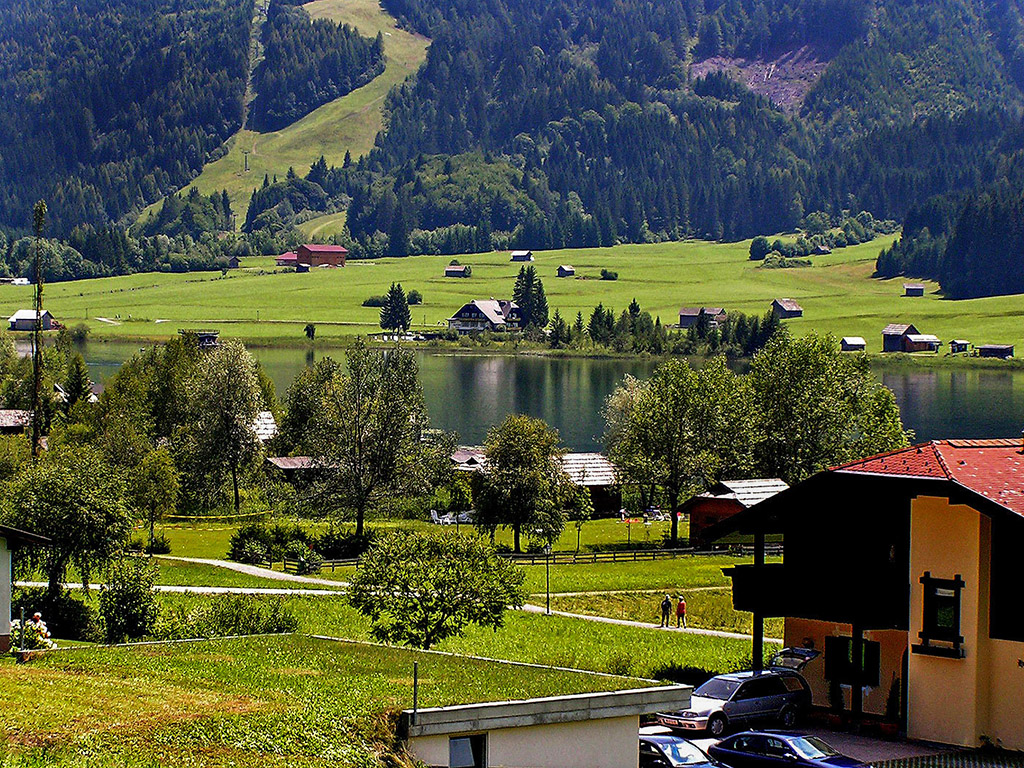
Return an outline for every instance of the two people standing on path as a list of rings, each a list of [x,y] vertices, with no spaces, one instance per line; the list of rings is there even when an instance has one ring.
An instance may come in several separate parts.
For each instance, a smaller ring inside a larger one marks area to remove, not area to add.
[[[686,628],[687,624],[687,606],[684,597],[680,594],[677,601],[676,610],[677,628]],[[660,627],[667,628],[670,626],[670,619],[672,611],[672,599],[667,593],[661,603],[661,622]]]

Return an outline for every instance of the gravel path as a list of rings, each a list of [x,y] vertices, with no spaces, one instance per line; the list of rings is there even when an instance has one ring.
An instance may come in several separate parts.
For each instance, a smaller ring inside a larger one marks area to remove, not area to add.
[[[605,617],[585,615],[552,610],[550,614],[571,618],[621,626],[630,626],[644,629],[718,637],[730,639],[752,640],[751,636],[746,634],[696,628],[657,627],[653,624]],[[545,607],[526,603],[521,609],[525,612],[537,614],[545,614]],[[765,638],[765,644],[782,645],[782,640],[771,638]]]
[[[158,559],[162,559],[201,564],[219,567],[253,576],[280,581],[287,582],[328,586],[340,589],[347,587],[347,582],[297,575],[246,564],[223,560],[172,556],[158,556]]]

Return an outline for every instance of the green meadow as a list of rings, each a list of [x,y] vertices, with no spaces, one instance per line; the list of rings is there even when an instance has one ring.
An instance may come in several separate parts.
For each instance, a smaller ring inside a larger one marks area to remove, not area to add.
[[[279,131],[262,133],[246,129],[238,132],[226,142],[227,153],[207,166],[191,184],[205,194],[226,189],[240,224],[244,220],[252,190],[261,185],[264,175],[284,177],[290,166],[303,175],[322,154],[330,164],[341,166],[347,150],[355,159],[368,152],[383,124],[383,104],[388,91],[414,73],[425,59],[429,39],[398,28],[394,19],[383,11],[376,0],[316,0],[303,6],[310,16],[352,25],[363,35],[373,38],[380,32],[384,37],[386,63],[384,72],[368,84],[320,107],[296,122]],[[328,236],[340,231],[345,218],[332,214],[308,225],[313,235]],[[245,152],[249,153],[248,160],[249,170],[245,171]],[[146,210],[154,210],[159,203]]]
[[[713,305],[755,314],[764,313],[776,296],[796,299],[804,308],[804,317],[785,322],[796,335],[813,332],[864,336],[870,352],[880,352],[882,328],[891,321],[908,322],[945,340],[964,337],[974,343],[1024,343],[1024,295],[957,301],[944,299],[933,282],[922,299],[902,297],[902,281],[873,279],[874,259],[889,237],[814,258],[812,267],[768,270],[747,259],[749,241],[725,244],[696,241],[537,252],[534,264],[544,283],[552,314],[556,309],[569,319],[582,312],[585,319],[598,302],[622,311],[633,298],[665,324],[675,323],[679,306]],[[45,304],[66,326],[87,322],[95,338],[148,339],[169,337],[182,327],[216,326],[225,335],[256,343],[304,344],[303,327],[314,322],[318,341],[335,342],[377,330],[378,309],[361,306],[366,298],[384,293],[393,280],[422,293],[424,304],[410,308],[415,329],[436,329],[464,303],[474,298],[509,297],[519,267],[504,252],[458,256],[460,262],[474,267],[471,278],[443,278],[448,256],[422,256],[351,261],[342,269],[320,269],[304,274],[276,270],[270,257],[244,259],[243,268],[226,273],[143,274],[46,285]],[[30,304],[31,287],[0,286],[0,311],[11,313]],[[556,278],[557,265],[567,263],[576,266],[576,278]],[[619,272],[618,281],[599,280],[601,268]]]

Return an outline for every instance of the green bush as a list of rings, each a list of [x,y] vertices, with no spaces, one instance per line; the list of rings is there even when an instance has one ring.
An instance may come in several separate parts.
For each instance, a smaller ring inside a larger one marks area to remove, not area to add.
[[[407,298],[407,302],[410,306],[413,305],[418,305],[422,304],[423,300],[421,292],[415,289],[408,291]]]
[[[101,585],[99,595],[99,610],[104,626],[104,635],[108,642],[115,643],[141,638],[151,634],[156,624],[158,613],[158,604],[154,588],[157,572],[156,566],[148,561],[137,557],[127,557],[110,565],[106,583]]]
[[[600,273],[600,279],[603,280],[614,281],[618,279],[618,272],[606,269],[602,269]]]
[[[285,549],[284,556],[290,559],[295,559],[299,562],[296,571],[299,575],[304,575],[312,573],[318,573],[321,569],[323,558],[305,542],[298,540],[292,540]]]
[[[381,308],[387,306],[388,301],[387,296],[381,295],[377,296],[372,296],[366,299],[362,302],[362,306],[367,307]]]
[[[696,688],[718,673],[701,667],[671,663],[667,663],[652,669],[652,677],[659,680],[664,680],[679,684],[691,685]]]
[[[376,537],[376,531],[369,529],[364,529],[363,535],[356,535],[353,529],[338,529],[330,528],[313,542],[314,549],[322,554],[324,558],[332,560],[357,558],[369,549]]]
[[[281,599],[268,599],[247,595],[228,595],[190,607],[182,606],[164,608],[154,634],[159,638],[167,640],[294,632],[298,627],[298,620]]]
[[[82,599],[68,590],[64,590],[54,599],[50,599],[43,587],[35,588],[15,587],[12,596],[12,616],[18,617],[23,608],[26,618],[30,618],[36,611],[41,613],[53,637],[76,641],[99,641],[102,636],[99,616],[96,610]]]
[[[265,564],[268,560],[268,554],[266,548],[261,542],[254,540],[248,540],[242,544],[241,549],[231,557],[239,562],[251,565],[258,565]]]
[[[266,559],[278,560],[282,558],[288,545],[293,541],[299,541],[310,545],[311,535],[299,526],[278,523],[268,526],[263,523],[249,523],[241,527],[232,535],[229,545],[228,558],[240,562],[253,562],[242,558],[255,556],[257,549],[248,543],[255,542],[262,550]]]
[[[161,534],[155,536],[152,540],[147,542],[144,548],[144,553],[152,555],[165,555],[171,553],[171,545],[169,540],[165,535]]]

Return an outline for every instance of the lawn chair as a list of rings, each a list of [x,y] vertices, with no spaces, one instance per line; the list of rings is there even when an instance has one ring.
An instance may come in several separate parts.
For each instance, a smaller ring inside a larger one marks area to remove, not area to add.
[[[452,520],[448,515],[440,516],[434,508],[430,512],[431,516],[431,520],[433,524],[440,525],[452,525]]]

